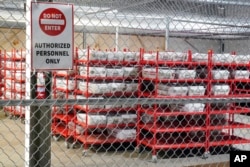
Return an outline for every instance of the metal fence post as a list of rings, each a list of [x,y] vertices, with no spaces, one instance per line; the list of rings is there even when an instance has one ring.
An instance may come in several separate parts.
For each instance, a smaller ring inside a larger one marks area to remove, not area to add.
[[[32,167],[50,167],[51,165],[51,122],[51,114],[50,110],[48,106],[31,106],[30,109],[30,159],[29,166]],[[32,74],[34,75],[31,74],[31,99],[35,99],[36,97],[36,89],[37,77],[37,73]]]
[[[50,106],[32,106],[31,104],[30,109],[30,113],[26,112],[26,114],[30,114],[29,115],[26,120],[28,125],[27,125],[26,129],[28,128],[29,129],[25,131],[29,133],[25,135],[29,137],[26,142],[26,148],[28,144],[27,152],[28,156],[26,155],[26,166],[33,167],[50,167],[51,165],[51,111]],[[33,73],[31,70],[30,77],[30,92],[30,99],[36,99],[37,73]],[[47,75],[45,85],[46,83],[46,92],[47,98],[50,98],[51,84],[50,85],[51,79],[51,75]],[[52,0],[46,0],[46,2],[52,2]],[[45,1],[43,0],[36,0],[39,2]],[[31,46],[25,46],[28,48]],[[28,0],[27,3],[31,2]],[[28,162],[27,164],[27,160],[28,158]],[[29,31],[31,30],[26,30]]]

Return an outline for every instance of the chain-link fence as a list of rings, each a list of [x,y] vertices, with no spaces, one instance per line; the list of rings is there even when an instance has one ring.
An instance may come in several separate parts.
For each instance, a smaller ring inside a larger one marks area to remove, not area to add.
[[[171,167],[212,166],[229,166],[229,155],[232,150],[250,150],[250,120],[249,115],[250,94],[249,18],[250,5],[249,1],[223,0],[120,0],[44,1],[45,2],[33,1],[0,0],[0,67],[1,105],[0,118],[0,166],[68,166],[167,166]],[[62,14],[58,6],[63,5],[73,6],[73,20],[55,14]],[[33,2],[36,6],[54,3],[38,17],[30,11]],[[60,42],[56,42],[57,37],[71,21],[73,24],[73,34],[65,34]],[[72,58],[72,69],[60,69],[60,62],[71,64],[70,58]],[[37,66],[44,65],[52,70],[31,68],[34,61]],[[49,43],[42,42],[48,38],[48,34],[54,37]],[[66,49],[71,43],[72,55]],[[34,28],[32,22],[36,22],[41,26]],[[40,27],[45,34],[39,37]],[[32,45],[34,33],[36,44]],[[32,52],[37,48],[41,50],[37,52]],[[66,61],[61,57],[68,57]]]

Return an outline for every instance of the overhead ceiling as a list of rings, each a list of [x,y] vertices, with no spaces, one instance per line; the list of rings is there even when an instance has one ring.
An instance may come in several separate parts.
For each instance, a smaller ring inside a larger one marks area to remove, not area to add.
[[[118,26],[120,34],[160,35],[164,36],[167,32],[170,36],[179,37],[202,38],[217,39],[245,39],[250,37],[250,0],[54,0],[54,2],[65,3],[73,3],[75,11],[75,30],[81,32],[110,33],[115,33]],[[25,20],[24,6],[25,0],[0,0],[0,27],[18,27],[25,28]]]

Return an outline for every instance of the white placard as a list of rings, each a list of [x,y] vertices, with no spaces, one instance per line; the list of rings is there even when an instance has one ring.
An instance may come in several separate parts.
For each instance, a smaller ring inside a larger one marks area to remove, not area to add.
[[[39,70],[58,70],[73,69],[73,58],[74,50],[73,41],[74,37],[73,4],[47,3],[31,2],[31,63],[32,69]]]

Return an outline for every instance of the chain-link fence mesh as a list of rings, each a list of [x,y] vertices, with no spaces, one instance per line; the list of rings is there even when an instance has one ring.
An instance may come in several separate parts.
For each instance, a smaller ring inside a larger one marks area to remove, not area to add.
[[[135,166],[186,166],[199,165],[204,167],[208,166],[229,166],[229,152],[235,150],[250,150],[249,86],[250,59],[249,52],[249,14],[250,3],[245,0],[140,0],[100,0],[64,1],[54,0],[53,8],[59,3],[74,5],[74,45],[73,68],[68,70],[39,71],[31,69],[29,41],[31,37],[26,27],[30,28],[31,22],[26,14],[30,11],[30,1],[0,0],[0,56],[1,80],[0,143],[0,166]],[[61,43],[66,43],[73,37],[69,37]]]

